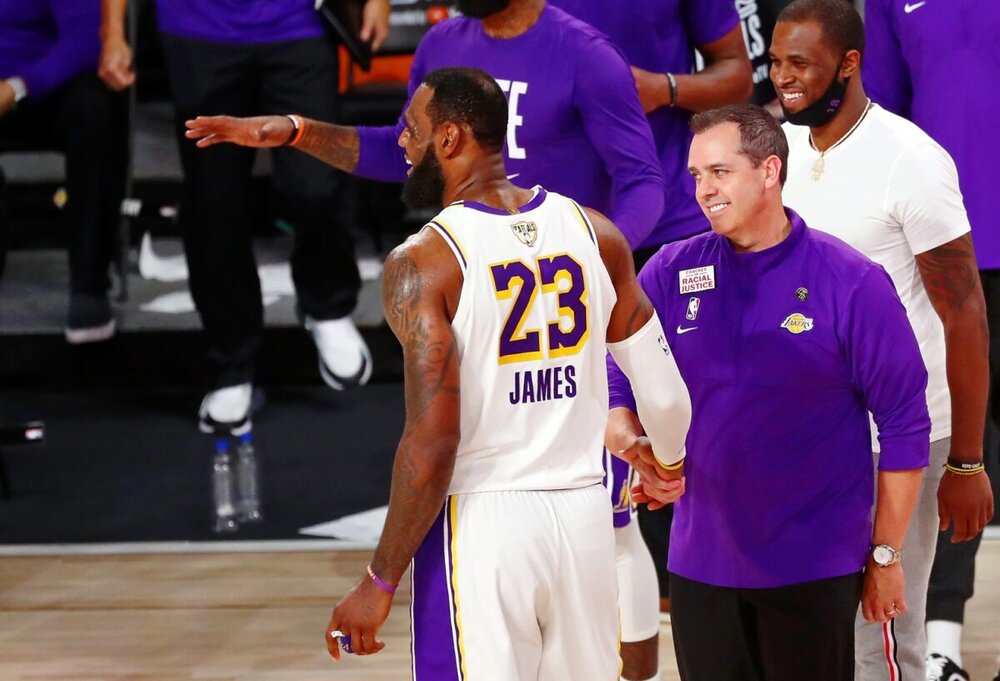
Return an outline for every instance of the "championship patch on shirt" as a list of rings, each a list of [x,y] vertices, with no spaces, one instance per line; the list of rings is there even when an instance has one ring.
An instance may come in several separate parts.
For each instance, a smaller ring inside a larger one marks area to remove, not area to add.
[[[681,270],[679,273],[679,283],[680,291],[681,295],[708,290],[712,290],[716,287],[715,266],[710,265],[691,269]]]
[[[813,319],[806,317],[800,313],[794,313],[785,318],[780,327],[786,329],[791,333],[797,335],[809,331],[813,328]]]
[[[537,239],[537,227],[534,222],[526,221],[521,221],[511,225],[512,232],[517,237],[520,242],[529,247],[533,246]]]

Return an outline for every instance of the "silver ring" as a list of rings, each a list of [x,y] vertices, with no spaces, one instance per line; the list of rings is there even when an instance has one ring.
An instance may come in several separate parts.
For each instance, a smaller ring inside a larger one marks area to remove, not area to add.
[[[343,637],[345,635],[339,630],[334,630],[330,632],[330,634],[331,638],[336,639]]]

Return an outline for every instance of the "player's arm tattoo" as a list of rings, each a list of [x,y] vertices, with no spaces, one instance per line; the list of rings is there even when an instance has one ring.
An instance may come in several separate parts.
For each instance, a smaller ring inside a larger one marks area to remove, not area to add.
[[[350,173],[354,171],[358,163],[360,150],[360,139],[357,131],[354,127],[342,126],[311,120],[303,133],[302,138],[296,145],[296,149],[303,151],[340,170]]]
[[[944,306],[951,309],[960,309],[973,294],[980,288],[977,266],[971,236],[967,234],[915,257],[926,290],[935,307]]]
[[[441,305],[435,304],[433,292],[414,261],[404,248],[395,250],[386,261],[383,282],[383,305],[386,319],[403,347],[406,401],[406,425],[396,453],[387,519],[372,565],[378,575],[397,582],[442,508],[452,475],[459,436],[459,369],[455,338]]]

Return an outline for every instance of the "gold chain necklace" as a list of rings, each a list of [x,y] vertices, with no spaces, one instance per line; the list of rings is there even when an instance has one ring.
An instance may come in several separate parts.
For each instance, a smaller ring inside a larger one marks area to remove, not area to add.
[[[825,154],[834,149],[846,140],[858,127],[865,118],[872,106],[872,101],[868,98],[866,105],[862,114],[846,133],[832,145],[823,151],[819,151],[819,156],[813,164],[811,170],[811,179],[819,182],[825,169]],[[812,136],[812,132],[810,129],[809,138],[810,143],[814,151],[816,148]]]

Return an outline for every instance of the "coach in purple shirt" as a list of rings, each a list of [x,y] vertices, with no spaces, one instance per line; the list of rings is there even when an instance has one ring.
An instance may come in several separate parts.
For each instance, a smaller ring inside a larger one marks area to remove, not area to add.
[[[893,550],[900,549],[928,458],[930,425],[925,398],[927,376],[914,335],[887,273],[836,238],[811,230],[780,201],[788,146],[779,126],[762,108],[736,105],[694,116],[689,169],[696,182],[698,200],[714,231],[665,247],[644,267],[639,280],[655,307],[691,396],[693,417],[686,445],[686,495],[676,503],[669,560],[674,637],[681,677],[686,681],[768,678],[854,679],[854,619],[863,585],[862,609],[867,619],[885,622],[906,609],[902,569]],[[613,366],[611,372],[612,420],[616,428],[640,432],[627,379]],[[879,425],[881,448],[877,477],[878,499],[873,523],[871,517],[874,487],[868,411]]]
[[[0,0],[0,137],[12,140],[16,146],[35,148],[57,148],[66,154],[67,217],[70,224],[70,302],[66,328],[66,339],[73,344],[110,339],[115,330],[115,319],[107,296],[110,283],[108,274],[125,180],[126,101],[103,87],[94,74],[99,48],[98,32],[99,0]]]

